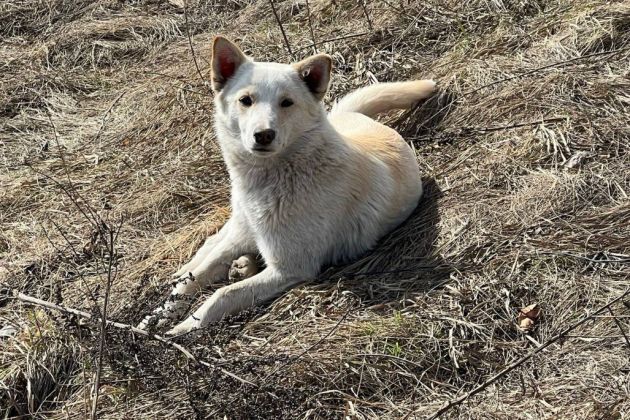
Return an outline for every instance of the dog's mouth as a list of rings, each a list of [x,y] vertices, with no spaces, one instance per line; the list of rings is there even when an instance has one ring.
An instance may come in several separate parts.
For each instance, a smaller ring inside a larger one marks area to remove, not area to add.
[[[272,153],[273,151],[272,149],[266,146],[258,145],[253,145],[251,149],[254,154],[259,154],[264,155]]]

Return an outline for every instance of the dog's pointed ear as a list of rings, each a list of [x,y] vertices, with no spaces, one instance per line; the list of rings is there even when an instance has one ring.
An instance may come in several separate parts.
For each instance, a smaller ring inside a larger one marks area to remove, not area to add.
[[[222,36],[216,36],[213,41],[212,56],[212,73],[211,77],[213,90],[219,92],[225,84],[236,72],[240,65],[248,60],[244,53],[236,45],[226,38]]]
[[[305,83],[313,95],[319,100],[323,99],[328,89],[332,67],[332,60],[330,56],[326,54],[318,54],[307,58],[293,65],[300,77]]]

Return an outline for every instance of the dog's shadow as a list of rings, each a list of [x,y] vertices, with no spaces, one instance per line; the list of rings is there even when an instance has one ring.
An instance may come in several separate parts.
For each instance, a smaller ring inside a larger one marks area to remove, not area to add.
[[[343,290],[349,291],[359,298],[362,306],[369,306],[396,302],[415,293],[425,292],[442,284],[449,279],[452,268],[439,254],[436,245],[439,233],[439,221],[438,202],[443,194],[433,178],[423,178],[424,194],[412,215],[396,229],[381,240],[375,248],[348,265],[330,267],[323,271],[317,281],[323,288],[333,282]]]

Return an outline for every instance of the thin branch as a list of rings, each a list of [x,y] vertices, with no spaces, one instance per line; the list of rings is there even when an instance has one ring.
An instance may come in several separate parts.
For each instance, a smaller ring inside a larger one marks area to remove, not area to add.
[[[341,324],[347,317],[352,309],[348,309],[335,325],[328,333],[315,343],[299,354],[274,369],[261,380],[259,382],[264,384],[268,379],[278,371],[293,363],[309,352],[317,346],[327,338],[335,331],[336,331]],[[228,400],[227,406],[231,405],[239,398],[239,394],[235,394],[229,402]],[[272,397],[277,398],[273,394]]]
[[[386,270],[378,271],[356,272],[350,272],[346,273],[342,272],[338,273],[333,273],[327,276],[322,275],[318,279],[325,281],[334,278],[346,279],[350,280],[359,277],[380,275],[389,274],[400,274],[402,273],[419,274],[423,273],[425,271],[429,271],[438,269],[441,267],[438,263],[437,265],[430,265],[416,266],[411,269],[402,269]]]
[[[187,36],[189,45],[195,66],[200,79],[205,86],[206,82],[203,76],[197,61],[195,52],[193,46],[191,37],[189,29],[189,25],[187,9],[187,2],[188,1],[184,0],[183,4],[184,8],[184,12],[186,31]]]
[[[606,55],[611,55],[630,50],[630,47],[626,47],[619,49],[589,54],[558,62],[536,68],[526,72],[498,80],[464,93],[463,96],[468,96],[481,90],[498,84],[519,78],[544,70],[550,68],[557,67],[574,62],[594,57]]]
[[[466,127],[462,128],[463,132],[470,131],[489,132],[506,130],[516,128],[524,127],[544,123],[548,123],[561,121],[565,121],[570,118],[566,116],[561,116],[559,117],[543,118],[538,120],[511,124],[499,126],[489,127]]]
[[[48,221],[51,222],[68,245],[76,261],[79,261],[80,257],[78,253],[64,231],[61,228],[53,219],[49,218],[48,217]],[[77,263],[75,262],[74,265],[78,275],[87,290],[86,294],[89,294],[89,298],[92,302],[96,302],[97,300],[93,292],[88,285],[87,280],[81,271]],[[40,223],[40,227],[41,227],[49,243],[60,253],[62,252],[57,249],[56,245],[53,241],[44,225]]]
[[[25,164],[37,173],[47,178],[59,186],[77,208],[81,212],[91,225],[98,229],[99,224],[97,216],[86,200],[78,193],[70,177],[68,166],[59,141],[57,131],[50,112],[47,106],[44,108],[54,134],[54,138],[62,165],[70,187],[70,190],[64,187],[60,182],[38,170],[28,163]],[[48,105],[48,101],[37,92],[33,90],[33,91],[42,101]],[[86,209],[81,206],[77,197],[84,202]]]
[[[625,264],[623,265],[630,263],[630,257],[623,255],[617,259],[605,258],[599,259],[572,253],[568,252],[558,251],[554,251],[552,252],[540,252],[541,256],[542,255],[563,256],[588,261],[593,263],[602,264],[616,264],[614,263]],[[535,253],[531,255],[536,255]]]
[[[112,284],[117,273],[113,273],[113,266],[116,254],[115,247],[115,241],[119,231],[122,226],[122,219],[117,229],[116,233],[108,226],[103,223],[99,228],[106,231],[108,235],[106,245],[109,258],[108,259],[107,275],[104,299],[101,315],[100,334],[100,338],[96,370],[93,391],[91,418],[95,420],[97,411],[98,400],[103,357],[106,339],[107,313],[111,289]]]
[[[88,205],[86,200],[77,192],[73,185],[71,180],[69,179],[70,190],[64,185],[62,183],[51,176],[37,169],[29,163],[27,162],[24,164],[30,169],[37,174],[42,176],[52,182],[61,189],[64,194],[69,198],[74,205],[92,226],[96,229],[98,229],[98,223],[96,218],[92,219],[91,217],[95,217],[90,206]],[[86,208],[90,211],[90,214],[88,215],[75,196],[72,194],[73,192],[86,204]]]
[[[296,56],[294,54],[292,50],[288,39],[280,19],[277,13],[273,0],[269,0],[270,6],[271,4],[272,11],[278,24],[283,37],[287,49],[293,60],[296,60]]]
[[[371,32],[373,29],[372,21],[371,21],[366,5],[366,1],[364,0],[359,0],[359,2],[361,5],[367,21],[368,23],[368,28],[369,28]]]
[[[91,419],[96,419],[96,415],[102,367],[102,361],[105,347],[106,331],[106,315],[111,287],[113,280],[113,266],[115,258],[114,253],[114,233],[90,205],[77,191],[72,182],[69,172],[68,166],[59,142],[56,128],[49,110],[45,106],[45,110],[54,133],[54,139],[58,149],[63,168],[69,183],[69,188],[67,188],[50,176],[45,175],[60,187],[68,196],[72,202],[85,217],[86,219],[96,230],[102,243],[107,246],[109,256],[108,263],[106,288],[103,309],[100,317],[102,320],[100,331],[100,341],[97,365],[92,393],[92,398]],[[75,195],[84,202],[85,209],[80,205],[78,200]],[[122,95],[112,104],[112,107]],[[103,127],[105,122],[105,117],[103,117]],[[34,171],[41,173],[31,166]],[[109,234],[109,241],[106,235]]]
[[[184,79],[179,78],[174,76],[162,73],[156,72],[147,71],[143,73],[163,77],[180,82],[185,84],[190,85],[190,82]],[[174,84],[170,85],[174,87],[185,91],[206,97],[209,96],[207,92],[205,93],[183,86]]]
[[[609,311],[614,321],[620,330],[625,340],[628,347],[629,350],[630,348],[630,339],[626,333],[621,323],[618,319],[616,315],[613,313],[612,308],[608,307],[608,311]]]
[[[283,364],[279,366],[267,375],[264,378],[262,382],[264,382],[279,370],[295,362],[303,356],[308,353],[316,347],[331,335],[335,331],[336,331],[341,324],[347,317],[351,311],[351,309],[348,309],[335,325],[326,335],[322,337],[316,342],[312,345],[296,356],[292,358]]]
[[[70,177],[68,168],[66,163],[64,154],[62,153],[62,149],[59,141],[57,132],[56,127],[52,119],[51,113],[47,106],[44,109],[53,132],[53,136],[55,141],[55,143],[59,152],[59,156],[62,162],[65,174],[71,186],[72,182]]]
[[[515,369],[552,344],[564,337],[569,333],[608,309],[616,303],[622,300],[630,294],[630,287],[627,290],[593,313],[584,317],[579,321],[571,325],[550,339],[540,346],[512,364],[483,383],[460,397],[448,402],[446,405],[438,410],[427,419],[432,420],[436,419],[444,414],[452,408],[458,405],[482,391]]]
[[[401,14],[405,15],[407,17],[412,20],[416,20],[418,18],[417,17],[412,15],[404,10],[395,6],[386,0],[382,0],[383,2],[398,13]]]
[[[99,129],[95,137],[94,138],[94,142],[96,142],[99,138],[104,128],[108,114],[112,111],[113,107],[116,105],[126,92],[124,89],[113,102],[103,115],[100,128]]]
[[[310,1],[306,0],[306,4],[308,23],[313,48],[315,53],[319,52],[318,51],[316,45],[316,41],[312,25],[310,9],[309,2]]]
[[[36,169],[31,165],[27,163],[27,166],[31,169],[47,178],[60,187],[86,219],[96,230],[98,232],[103,243],[107,243],[101,228],[104,223],[95,210],[90,205],[86,199],[81,196],[75,187],[70,176],[68,166],[59,141],[55,124],[52,120],[52,117],[48,108],[44,107],[53,131],[55,143],[58,149],[61,162],[69,184],[69,188],[65,188],[63,184],[52,177]],[[48,105],[48,101],[36,92],[35,93]],[[85,209],[79,204],[79,199],[83,201]]]
[[[208,367],[213,367],[213,365],[205,361],[197,359],[191,352],[184,347],[162,336],[150,333],[146,331],[130,325],[105,319],[106,325],[125,330],[147,337],[152,338],[177,350],[194,363]],[[62,306],[20,293],[16,297],[22,301],[58,311],[72,314],[87,319],[91,319],[94,317],[89,313],[72,308]],[[257,387],[257,385],[230,372],[222,368],[218,368],[220,372],[245,384]]]
[[[381,353],[359,353],[354,356],[361,357],[383,358],[387,358],[411,365],[420,369],[424,369],[426,368],[417,363],[410,360],[393,355]]]
[[[137,334],[153,338],[175,348],[181,352],[192,361],[197,362],[197,360],[188,350],[164,337],[157,335],[148,333],[147,331],[125,324],[109,320],[106,320],[107,325],[110,326],[131,331]],[[93,318],[92,314],[72,308],[54,304],[19,292],[18,297],[19,300],[47,308],[79,316],[86,319],[91,319]]]

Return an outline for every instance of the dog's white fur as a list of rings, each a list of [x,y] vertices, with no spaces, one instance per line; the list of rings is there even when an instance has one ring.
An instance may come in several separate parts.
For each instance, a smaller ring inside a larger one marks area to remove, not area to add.
[[[376,84],[356,91],[340,100],[328,116],[321,102],[328,88],[331,68],[330,56],[319,54],[292,65],[251,61],[234,44],[222,37],[216,37],[213,44],[212,79],[215,96],[217,136],[232,182],[232,217],[216,235],[209,237],[193,259],[174,275],[179,279],[169,300],[141,323],[141,327],[181,316],[188,306],[180,296],[190,296],[209,284],[226,278],[231,261],[246,253],[261,253],[267,268],[254,276],[219,289],[191,316],[171,330],[170,334],[183,333],[210,323],[276,296],[301,282],[315,277],[323,265],[351,260],[375,245],[380,238],[407,218],[416,206],[422,193],[422,183],[414,153],[397,132],[371,119],[375,114],[397,108],[406,108],[433,93],[436,84],[429,80]],[[274,129],[277,135],[266,151],[255,151],[254,133],[266,129]],[[253,101],[249,107],[239,100],[247,95]],[[279,104],[288,99],[294,103],[284,108]]]

